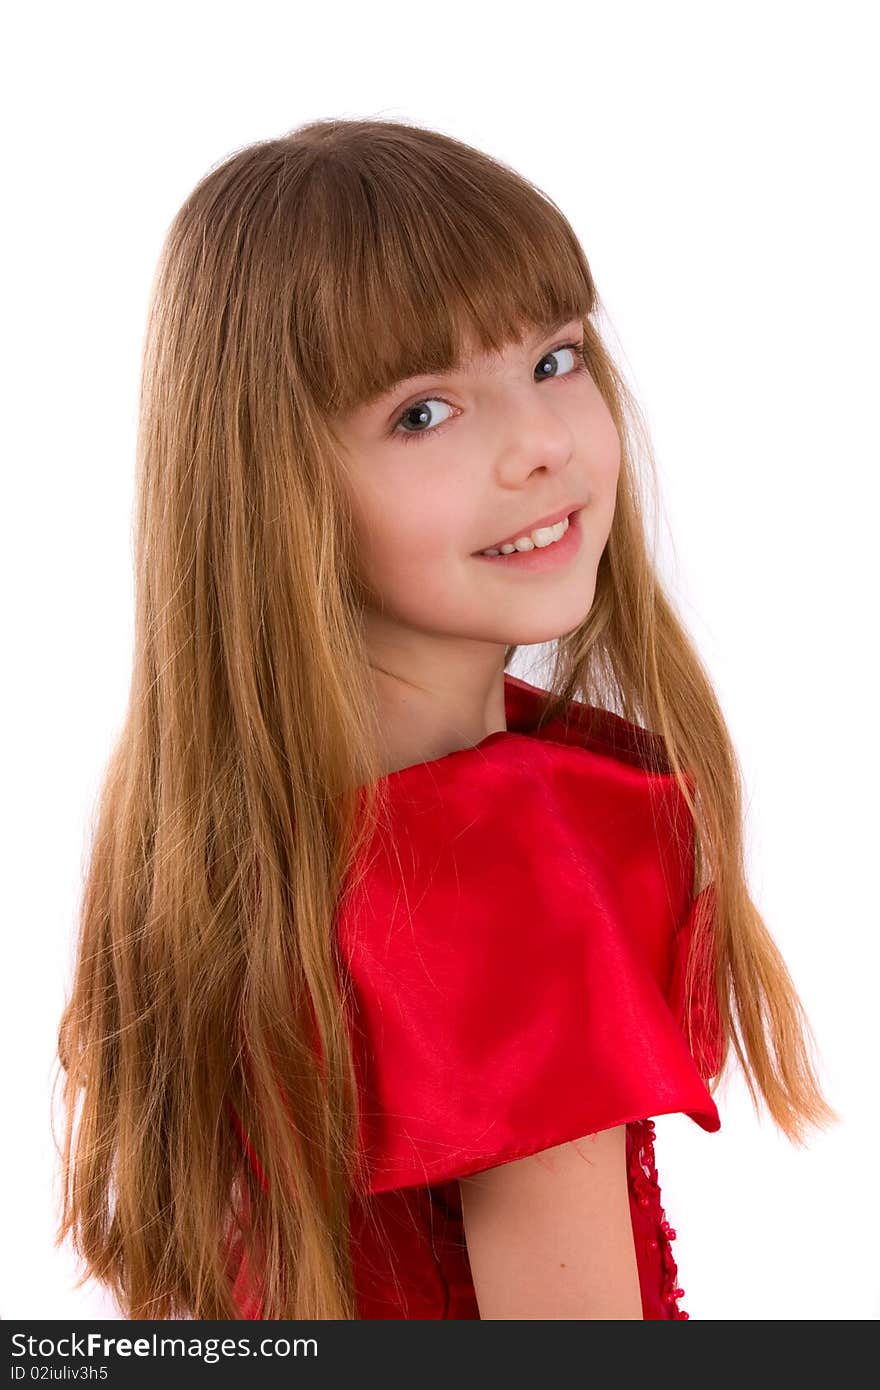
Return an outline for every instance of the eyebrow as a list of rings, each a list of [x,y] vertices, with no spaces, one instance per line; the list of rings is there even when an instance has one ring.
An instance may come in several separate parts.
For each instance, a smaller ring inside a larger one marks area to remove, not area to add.
[[[411,383],[416,383],[421,380],[434,377],[442,373],[438,371],[415,374],[399,379],[388,388],[364,403],[370,411],[381,409],[386,406]],[[572,323],[577,322],[580,330],[582,326],[581,321],[574,318],[565,318],[556,325],[544,330],[539,329],[535,334],[533,341],[537,342],[547,337],[556,335]],[[466,364],[460,362],[447,369],[450,374],[459,374],[467,369]]]

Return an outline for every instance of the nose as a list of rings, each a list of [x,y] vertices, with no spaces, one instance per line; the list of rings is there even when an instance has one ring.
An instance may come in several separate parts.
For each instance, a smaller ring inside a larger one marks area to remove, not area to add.
[[[552,408],[533,399],[529,403],[519,406],[506,421],[504,438],[497,455],[501,486],[514,487],[522,486],[537,469],[553,474],[564,471],[571,461],[574,445],[571,429]]]

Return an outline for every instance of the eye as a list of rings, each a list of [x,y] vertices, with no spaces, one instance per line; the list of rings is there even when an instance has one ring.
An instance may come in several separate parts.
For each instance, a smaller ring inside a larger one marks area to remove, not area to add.
[[[570,342],[550,350],[542,356],[536,369],[540,380],[581,376],[586,371],[585,352],[583,342]],[[428,408],[438,404],[453,408],[442,398],[427,397],[406,407],[397,419],[392,434],[407,444],[438,434],[450,420],[443,420],[427,429],[416,430],[402,429],[402,425],[413,417],[417,423],[426,424],[430,423],[425,417],[433,417],[434,411]],[[566,371],[542,371],[542,366],[550,359],[566,353],[571,355],[573,365]]]
[[[541,364],[545,362],[550,358],[566,352],[572,355],[574,366],[568,371],[562,375],[576,375],[585,364],[584,348],[582,343],[569,343],[551,350],[540,359]],[[552,376],[558,376],[559,372],[554,372]],[[544,373],[545,378],[552,374]]]
[[[432,398],[428,397],[409,406],[401,414],[396,423],[397,428],[405,422],[429,423],[429,417],[433,417],[435,413],[433,408],[437,405],[445,406],[450,409],[449,404],[440,398]],[[415,432],[408,430],[402,430],[401,435],[404,442],[409,442],[415,438],[419,438],[426,433],[436,433],[447,421],[442,421],[429,431],[424,430]]]

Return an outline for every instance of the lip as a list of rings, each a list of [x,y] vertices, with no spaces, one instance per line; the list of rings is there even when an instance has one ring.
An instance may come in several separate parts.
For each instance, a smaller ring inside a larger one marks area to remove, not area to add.
[[[512,544],[517,538],[526,536],[537,529],[554,525],[581,508],[586,504],[576,501],[562,508],[558,509],[553,513],[532,522],[525,527],[518,530],[505,538],[488,543],[474,554],[479,555],[482,550],[495,547],[499,548],[506,544]]]
[[[475,558],[486,566],[493,566],[500,571],[529,573],[533,574],[560,569],[570,564],[581,549],[583,541],[583,529],[581,523],[582,507],[578,507],[569,517],[569,526],[561,539],[549,545],[525,551],[513,551],[507,555],[488,556],[477,552]]]

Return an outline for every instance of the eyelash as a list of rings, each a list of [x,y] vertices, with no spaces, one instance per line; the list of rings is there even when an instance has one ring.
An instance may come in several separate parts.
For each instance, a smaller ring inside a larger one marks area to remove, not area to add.
[[[451,419],[423,431],[398,431],[399,426],[406,415],[427,400],[441,400],[445,404],[451,404],[441,396],[424,398],[407,405],[395,421],[392,435],[399,435],[402,442],[408,444],[430,437],[434,437],[444,429],[446,425],[452,423]],[[558,378],[544,378],[548,380],[565,380],[582,375],[587,369],[584,345],[580,342],[567,342],[548,350],[539,360],[567,349],[573,352],[577,365],[569,372]]]

